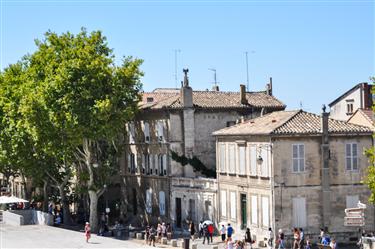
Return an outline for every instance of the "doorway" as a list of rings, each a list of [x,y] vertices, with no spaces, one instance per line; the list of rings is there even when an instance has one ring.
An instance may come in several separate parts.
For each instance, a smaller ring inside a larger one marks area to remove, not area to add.
[[[178,228],[181,228],[182,215],[181,212],[182,211],[181,208],[181,198],[176,198],[176,223],[178,224],[176,224]]]
[[[246,194],[242,194],[240,195],[241,205],[241,228],[244,229],[247,227],[247,201]]]

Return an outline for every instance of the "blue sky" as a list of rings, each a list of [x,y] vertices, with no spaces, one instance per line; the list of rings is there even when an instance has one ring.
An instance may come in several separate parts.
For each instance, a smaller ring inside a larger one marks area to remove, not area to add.
[[[182,67],[189,67],[190,83],[194,89],[211,89],[213,80],[213,72],[207,69],[214,67],[217,71],[217,78],[221,90],[239,91],[239,83],[246,83],[246,68],[245,51],[249,51],[249,68],[250,90],[263,90],[270,77],[273,77],[274,95],[286,104],[288,110],[303,107],[306,111],[319,112],[323,103],[327,104],[357,83],[369,81],[369,77],[375,75],[375,58],[374,19],[375,5],[374,0],[362,1],[302,1],[253,1],[249,0],[219,1],[128,1],[120,0],[98,1],[54,1],[1,0],[0,69],[14,63],[24,55],[35,51],[34,38],[43,38],[43,33],[50,29],[58,33],[69,31],[75,33],[85,26],[89,31],[102,29],[119,62],[122,56],[129,55],[144,59],[142,68],[145,73],[143,80],[145,90],[149,91],[157,87],[175,87],[175,49],[182,50],[178,54],[178,83],[183,79]]]

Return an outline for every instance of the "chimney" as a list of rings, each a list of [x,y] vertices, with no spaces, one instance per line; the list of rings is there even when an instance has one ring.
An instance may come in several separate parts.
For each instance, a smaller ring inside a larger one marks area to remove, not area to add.
[[[268,84],[267,85],[267,90],[266,88],[267,95],[273,96],[272,95],[272,77],[270,77],[270,80]]]
[[[219,89],[219,86],[215,84],[212,88],[212,91],[217,91],[218,93]]]
[[[180,96],[182,104],[182,106],[186,108],[190,108],[193,107],[193,102],[192,89],[189,85],[189,82],[187,74],[190,71],[187,69],[183,69],[184,74],[184,79],[181,90],[180,91]]]
[[[240,87],[240,103],[246,105],[244,104],[248,104],[248,102],[246,98],[246,89],[245,85],[241,84]]]

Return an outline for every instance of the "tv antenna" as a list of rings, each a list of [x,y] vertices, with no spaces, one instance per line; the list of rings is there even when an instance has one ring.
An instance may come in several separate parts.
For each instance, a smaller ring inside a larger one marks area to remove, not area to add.
[[[177,69],[178,63],[177,58],[178,60],[177,56],[179,52],[180,54],[181,50],[180,49],[176,49],[174,50],[175,56],[175,75],[174,73],[175,81],[175,87],[176,89],[178,85],[177,81],[178,83],[177,76]]]
[[[246,62],[246,69],[247,83],[247,87],[246,85],[247,91],[250,91],[249,86],[249,76],[248,61],[248,51],[245,52]],[[251,51],[252,54],[256,53],[254,52],[256,51]]]
[[[207,69],[214,72],[214,85],[217,86],[217,80],[216,73],[216,69],[212,68]]]

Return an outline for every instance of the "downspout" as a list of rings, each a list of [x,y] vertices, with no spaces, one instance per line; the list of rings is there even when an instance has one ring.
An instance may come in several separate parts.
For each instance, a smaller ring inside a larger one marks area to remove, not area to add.
[[[270,164],[271,176],[270,178],[271,182],[271,191],[272,207],[273,211],[272,216],[272,223],[271,227],[274,232],[275,235],[276,233],[276,220],[275,215],[276,211],[275,194],[275,183],[274,172],[273,155],[273,148],[272,137],[270,137],[270,148],[271,166]]]

